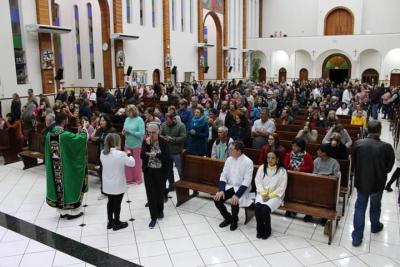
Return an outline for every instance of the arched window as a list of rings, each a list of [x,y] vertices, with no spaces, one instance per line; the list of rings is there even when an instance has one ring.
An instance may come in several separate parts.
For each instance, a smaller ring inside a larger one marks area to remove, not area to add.
[[[131,16],[132,0],[126,0],[126,12],[127,22],[128,24],[132,23]]]
[[[94,51],[93,30],[93,22],[92,11],[92,7],[90,3],[87,4],[88,23],[89,42],[90,61],[90,65],[91,77],[93,79],[95,79],[95,70]]]
[[[78,75],[78,79],[82,79],[82,71],[81,56],[80,37],[79,18],[79,13],[78,6],[74,4],[74,8],[75,26],[76,43],[77,61]]]
[[[12,28],[13,40],[15,63],[17,82],[17,84],[26,84],[28,81],[27,70],[25,56],[25,52],[23,48],[22,32],[21,29],[20,14],[18,0],[9,0],[10,12]]]
[[[185,1],[181,1],[181,31],[184,32],[185,30]]]
[[[174,0],[172,0],[172,4],[171,2],[172,8],[172,13],[171,11],[172,17],[172,30],[175,30],[176,24],[176,1]]]
[[[156,26],[156,5],[155,0],[152,0],[152,27],[155,28]]]
[[[56,52],[57,58],[57,68],[63,66],[63,60],[61,42],[61,35],[59,34],[53,36],[54,39],[55,37],[56,44],[57,54]],[[54,4],[54,22],[55,26],[60,26],[60,13],[59,6],[58,4]]]

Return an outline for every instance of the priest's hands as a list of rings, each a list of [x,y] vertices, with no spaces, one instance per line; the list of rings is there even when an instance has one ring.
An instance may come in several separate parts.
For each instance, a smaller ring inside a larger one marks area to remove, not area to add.
[[[239,203],[239,198],[235,195],[234,195],[231,200],[232,205],[237,206]]]
[[[223,191],[219,191],[219,193],[218,191],[214,197],[215,202],[216,201],[220,201],[222,199],[220,198],[225,199],[225,195]]]

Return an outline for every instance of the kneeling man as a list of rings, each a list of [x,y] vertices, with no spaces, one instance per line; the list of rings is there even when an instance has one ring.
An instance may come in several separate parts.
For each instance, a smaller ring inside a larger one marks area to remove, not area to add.
[[[214,198],[214,202],[224,219],[224,221],[219,225],[221,228],[230,225],[230,230],[233,231],[237,229],[238,216],[239,210],[239,205],[246,205],[246,202],[250,199],[248,195],[251,189],[251,185],[253,173],[253,161],[243,154],[244,144],[240,141],[234,141],[230,146],[230,157],[226,160],[219,182],[219,190]],[[232,214],[230,214],[224,204],[224,202],[231,198],[231,206]]]

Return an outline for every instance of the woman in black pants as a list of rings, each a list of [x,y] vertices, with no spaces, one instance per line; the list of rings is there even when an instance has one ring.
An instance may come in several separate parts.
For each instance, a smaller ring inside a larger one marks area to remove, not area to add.
[[[141,153],[142,163],[142,168],[143,172],[147,198],[151,217],[151,221],[148,228],[154,228],[157,220],[163,218],[165,182],[165,178],[168,170],[168,165],[170,161],[170,156],[167,143],[161,138],[159,138],[159,126],[154,123],[149,123],[147,126],[148,137],[143,141]]]
[[[120,219],[121,203],[126,189],[125,166],[134,167],[135,163],[134,159],[130,154],[120,150],[121,142],[120,135],[113,133],[109,133],[104,140],[104,149],[101,153],[100,158],[103,167],[102,170],[102,187],[104,192],[108,197],[107,210],[108,220],[107,229],[113,228],[114,231],[128,227],[128,222],[121,222]]]
[[[396,169],[392,175],[391,179],[389,181],[386,185],[385,190],[388,192],[392,192],[393,190],[391,187],[391,186],[394,182],[400,178],[400,143],[398,143],[395,152],[396,160],[395,165]],[[399,195],[399,205],[400,203],[400,193]]]

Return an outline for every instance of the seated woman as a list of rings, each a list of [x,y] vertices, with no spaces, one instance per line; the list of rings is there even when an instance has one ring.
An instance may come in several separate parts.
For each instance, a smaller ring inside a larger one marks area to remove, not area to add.
[[[244,114],[235,117],[235,122],[231,128],[229,134],[231,138],[235,141],[238,140],[242,141],[245,145],[245,146],[249,146],[251,142],[251,128]]]
[[[336,115],[349,115],[349,111],[350,113],[348,106],[347,108],[347,104],[343,102],[341,105],[341,107],[339,107],[336,111]]]
[[[283,109],[279,120],[281,125],[289,125],[293,124],[293,120],[294,120],[292,116],[289,113],[287,109]]]
[[[267,154],[263,164],[258,169],[255,179],[256,191],[257,191],[256,200],[255,213],[257,224],[257,238],[267,239],[271,234],[271,213],[280,207],[282,203],[287,185],[287,172],[283,166],[283,162],[278,153],[272,152],[272,151]]]
[[[316,109],[312,112],[311,117],[309,120],[313,128],[320,127],[324,127],[325,125],[325,118],[322,116],[321,115],[318,109]]]
[[[17,142],[16,142],[18,146],[17,152],[20,152],[24,146],[24,137],[22,129],[21,121],[20,120],[16,120],[13,114],[12,113],[8,113],[6,116],[6,120],[4,123],[4,129],[11,128],[15,128],[16,132],[16,136],[15,137]]]
[[[337,160],[349,160],[347,147],[341,142],[341,135],[336,132],[331,135],[331,137],[329,143],[326,143],[325,146],[326,153],[328,156]]]
[[[258,163],[259,165],[263,164],[266,158],[266,155],[270,152],[276,152],[282,160],[285,158],[286,153],[286,149],[281,145],[280,144],[279,135],[276,133],[274,133],[269,135],[267,140],[267,144],[263,145],[260,151],[259,156]]]
[[[367,128],[366,127],[366,122],[367,124],[366,118],[367,117],[363,116],[363,111],[361,110],[357,110],[356,114],[352,116],[351,123],[351,125],[356,125],[364,128],[363,129]]]
[[[318,131],[315,129],[313,129],[311,123],[307,121],[303,129],[299,130],[298,134],[296,135],[296,139],[301,139],[305,141],[305,143],[316,143],[318,138]]]
[[[329,128],[339,123],[339,119],[337,118],[336,113],[334,110],[330,110],[327,117],[325,121],[325,128]]]
[[[351,147],[353,141],[352,140],[346,129],[344,129],[342,124],[338,124],[331,128],[330,128],[322,141],[323,144],[328,144],[330,141],[334,133],[339,133],[340,135],[342,145],[343,143],[347,148]]]

